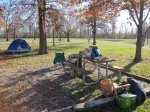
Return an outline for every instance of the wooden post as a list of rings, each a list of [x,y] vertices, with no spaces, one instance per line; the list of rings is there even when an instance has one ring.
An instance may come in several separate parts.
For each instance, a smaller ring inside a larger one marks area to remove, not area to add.
[[[82,58],[79,58],[79,67],[82,68]]]

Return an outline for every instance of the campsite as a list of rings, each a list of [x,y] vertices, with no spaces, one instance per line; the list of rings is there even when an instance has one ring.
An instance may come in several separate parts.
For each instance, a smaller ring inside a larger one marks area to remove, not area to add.
[[[1,0],[0,3],[0,82],[0,112],[149,112],[150,108],[150,47],[149,43],[150,35],[150,0]]]
[[[20,111],[51,111],[63,108],[84,102],[101,99],[102,95],[101,93],[99,84],[92,85],[90,86],[86,86],[82,84],[82,78],[78,76],[73,78],[68,75],[70,74],[65,74],[60,64],[56,65],[53,64],[54,59],[55,55],[55,51],[58,52],[64,52],[66,58],[70,54],[76,53],[80,50],[90,45],[87,43],[83,44],[84,41],[88,41],[85,39],[80,39],[80,42],[78,41],[79,39],[71,39],[71,43],[57,41],[56,46],[52,47],[52,39],[48,39],[49,47],[49,54],[42,55],[38,55],[37,49],[39,40],[38,39],[33,42],[29,44],[33,50],[32,52],[15,54],[5,54],[5,52],[2,52],[6,50],[11,42],[4,42],[6,41],[1,42],[2,48],[0,55],[1,59],[1,86],[0,103],[1,111],[9,112]],[[118,41],[101,39],[97,41],[101,51],[104,56],[109,56],[111,52],[111,58],[118,60],[111,63],[124,67],[126,66],[127,72],[131,74],[138,74],[143,77],[149,78],[149,67],[144,65],[149,65],[149,56],[148,58],[149,51],[146,47],[150,46],[145,46],[145,50],[143,47],[143,51],[144,57],[142,63],[131,64],[135,48],[134,45],[135,40],[118,40]],[[119,106],[114,103],[112,105],[108,104],[100,107],[95,107],[86,111],[92,112],[92,111],[96,112],[100,111],[104,112],[109,111],[117,112],[115,111],[121,111],[125,112],[132,111],[138,112],[140,110],[145,111],[150,108],[149,103],[149,96],[143,104],[138,104],[133,106],[127,110],[122,110]],[[150,87],[149,83],[142,81],[138,79],[140,84],[144,87]],[[125,80],[127,76],[123,74],[121,80]],[[109,70],[109,74],[115,73],[115,74],[119,73]],[[105,69],[102,69],[102,74],[105,74]],[[96,74],[92,78],[93,80],[97,77]],[[123,43],[125,47],[120,47]],[[116,77],[112,78],[115,82]],[[27,41],[31,40],[33,39],[27,39]],[[115,48],[113,52],[110,51]],[[123,52],[117,52],[121,50]],[[143,73],[142,71],[147,71]],[[137,67],[140,69],[136,69]],[[138,67],[141,66],[145,67]]]

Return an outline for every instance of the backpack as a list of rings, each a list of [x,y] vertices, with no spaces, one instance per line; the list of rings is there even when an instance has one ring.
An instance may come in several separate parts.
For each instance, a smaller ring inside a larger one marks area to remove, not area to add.
[[[145,101],[146,97],[146,94],[142,87],[135,79],[131,78],[127,78],[127,82],[131,85],[129,91],[131,93],[137,95],[136,101],[139,103]]]
[[[93,47],[92,50],[91,57],[103,56],[100,54],[100,50],[96,47]]]

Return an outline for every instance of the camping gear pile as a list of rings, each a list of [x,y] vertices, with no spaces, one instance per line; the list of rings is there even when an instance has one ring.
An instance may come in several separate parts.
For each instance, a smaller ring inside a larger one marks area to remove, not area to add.
[[[90,47],[86,48],[82,51],[79,53],[81,54],[85,57],[93,58],[96,59],[101,56],[103,55],[100,53],[100,51],[97,46],[88,46]]]
[[[127,109],[131,107],[133,105],[137,103],[140,103],[146,100],[146,94],[142,87],[141,86],[135,79],[131,78],[127,78],[127,82],[122,82],[122,84],[118,85],[112,82],[112,78],[109,79],[107,78],[102,80],[101,79],[100,83],[102,94],[107,97],[114,95],[116,96],[116,99],[119,106],[123,109]]]

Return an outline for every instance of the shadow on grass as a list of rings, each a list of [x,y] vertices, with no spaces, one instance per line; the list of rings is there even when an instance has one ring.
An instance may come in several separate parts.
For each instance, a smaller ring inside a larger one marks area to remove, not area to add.
[[[3,52],[4,53],[0,53],[0,59],[2,60],[6,60],[19,58],[26,57],[36,56],[41,55],[39,53],[35,52],[21,53],[14,54]]]
[[[133,68],[131,67],[137,64],[139,62],[133,62],[132,60],[132,62],[125,66],[124,67],[126,72],[130,72],[131,70],[129,69]]]

